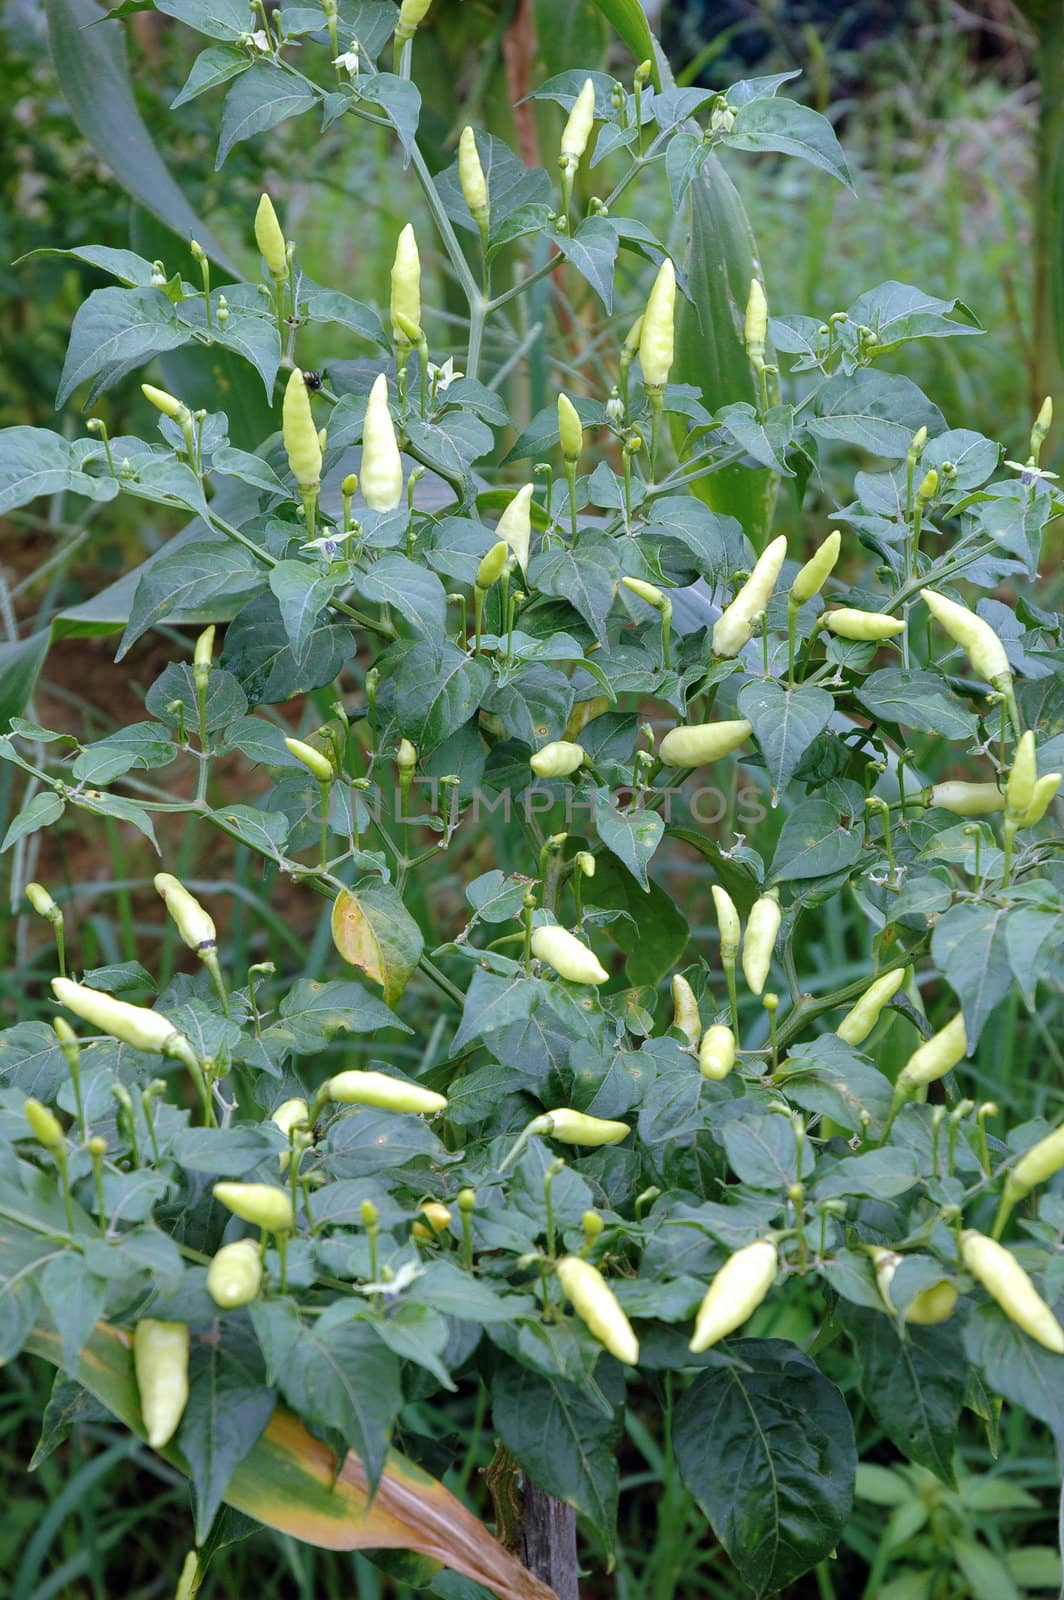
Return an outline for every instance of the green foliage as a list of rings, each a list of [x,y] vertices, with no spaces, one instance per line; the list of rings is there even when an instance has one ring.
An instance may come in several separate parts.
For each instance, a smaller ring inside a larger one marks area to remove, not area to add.
[[[1034,730],[1041,775],[1063,768],[1060,623],[1036,585],[1043,529],[1064,507],[1035,435],[1018,464],[893,367],[911,347],[980,333],[966,305],[890,279],[829,320],[771,306],[765,354],[747,327],[753,239],[725,167],[751,151],[795,155],[844,184],[850,172],[829,121],[783,93],[786,72],[715,90],[674,87],[634,4],[600,8],[652,70],[626,82],[595,69],[596,138],[583,171],[530,169],[495,136],[479,139],[490,214],[470,215],[454,164],[430,170],[417,70],[426,41],[394,36],[394,7],[284,8],[258,36],[240,5],[163,5],[207,40],[179,100],[224,87],[217,162],[297,116],[376,148],[394,190],[419,195],[422,324],[390,339],[388,308],[306,278],[297,239],[287,271],[220,282],[204,249],[161,265],[129,249],[68,243],[69,256],[113,277],[76,311],[59,390],[96,408],[79,438],[19,426],[0,432],[0,490],[5,510],[57,493],[187,526],[97,603],[88,626],[123,628],[119,661],[156,632],[175,654],[144,693],[144,716],[94,738],[41,725],[33,698],[50,631],[5,645],[0,762],[11,805],[4,842],[19,897],[47,832],[72,822],[93,842],[131,828],[185,878],[219,923],[177,972],[169,935],[149,975],[129,915],[123,947],[101,950],[74,888],[55,887],[57,957],[103,999],[64,989],[83,1042],[54,1031],[45,991],[0,1039],[0,1358],[44,1352],[60,1369],[45,1440],[92,1388],[93,1326],[159,1319],[191,1328],[190,1396],[170,1452],[192,1479],[196,1540],[220,1547],[227,1501],[311,1542],[330,1542],[286,1478],[251,1502],[245,1484],[287,1410],[370,1487],[386,1480],[391,1446],[467,1490],[485,1428],[510,1464],[577,1508],[589,1549],[631,1576],[637,1553],[618,1541],[622,1438],[633,1437],[661,1480],[674,1525],[708,1523],[746,1593],[777,1594],[851,1538],[862,1499],[900,1507],[922,1486],[953,1497],[931,1533],[975,1594],[1002,1564],[964,1517],[975,1503],[957,1462],[1003,1398],[1061,1438],[1061,1360],[1052,1335],[1035,1342],[963,1267],[958,1230],[1010,1227],[1004,1177],[1049,1124],[998,1121],[982,1099],[1003,1007],[1027,1003],[1055,1059],[1064,886],[1055,811],[962,817],[932,804],[931,783],[950,774],[1005,787],[1023,727]],[[175,353],[240,371],[273,413],[290,372],[326,349],[308,396],[325,437],[321,489],[296,478],[269,417],[256,437],[227,379],[204,406],[170,372]],[[665,386],[644,385],[615,297],[641,298],[666,256],[679,270],[678,359]],[[691,1353],[691,1322],[715,1273],[759,1238],[776,1250],[777,1283],[743,1303],[751,1325]],[[703,905],[708,884],[783,917],[764,996],[739,984]],[[1062,1299],[1060,1193],[1024,1200],[1008,1239],[1050,1310]],[[209,1257],[263,1216],[264,1290],[248,1307],[220,1311],[205,1287]],[[714,655],[712,630],[778,526],[789,540],[785,565],[745,644]],[[927,613],[926,589],[963,600],[1002,641],[1010,672],[988,684]],[[695,989],[703,1023],[733,1028],[736,1069],[710,1081],[659,988],[679,969]],[[791,604],[787,589],[828,528],[812,509],[823,473],[845,484],[842,561],[816,597]],[[107,395],[156,361],[173,393],[144,436],[106,431]],[[662,765],[661,732],[719,720],[750,732],[735,753],[691,773]],[[560,457],[556,403],[513,377],[543,358],[543,324],[584,430],[580,459]],[[959,1013],[967,1044],[951,1075],[910,1094],[904,1061]],[[555,1266],[574,1253],[595,1262],[608,1288],[594,1332],[564,1299]],[[384,427],[403,451],[400,504],[371,510],[357,490]],[[831,1030],[878,973],[908,971],[868,1038],[850,1045]],[[888,643],[832,635],[824,611],[841,605],[904,624]],[[555,133],[589,75],[568,63],[534,90]],[[630,1130],[573,1146],[542,1114],[567,1107]],[[529,758],[557,739],[580,744],[585,758],[567,777],[534,782]],[[674,1533],[635,1578],[671,1594],[685,1556]],[[168,1019],[158,1055],[136,1047],[129,1001]],[[37,1144],[24,1108],[32,1096],[64,1117],[63,1142]],[[959,1294],[950,1321],[921,1324],[916,1296],[946,1282]],[[390,421],[363,437],[370,386],[386,373]],[[551,963],[533,958],[533,932],[556,925],[573,939]],[[481,560],[504,535],[514,554],[499,579],[480,589]],[[857,1464],[869,1416],[896,1466]],[[194,868],[216,842],[233,864],[224,886]],[[507,508],[526,476],[535,486],[527,531]],[[1046,1554],[1005,1576],[1032,1587],[1056,1567]],[[870,1252],[900,1254],[887,1299]],[[317,904],[322,914],[307,944],[286,925]],[[448,1580],[407,1567],[410,1584],[446,1596]],[[477,1422],[464,1456],[452,1443],[471,1401]],[[647,1435],[648,1399],[669,1419],[660,1445]],[[80,77],[91,115],[119,118]]]

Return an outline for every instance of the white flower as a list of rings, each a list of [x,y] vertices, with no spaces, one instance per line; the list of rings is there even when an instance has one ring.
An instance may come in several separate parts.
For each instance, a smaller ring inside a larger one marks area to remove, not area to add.
[[[311,551],[330,559],[341,553],[339,547],[353,536],[355,529],[344,531],[334,531],[305,543],[300,548],[304,551]]]
[[[455,370],[453,357],[449,357],[440,367],[430,362],[428,369],[430,379],[434,384],[436,393],[442,393],[455,381],[465,376],[462,372]]]
[[[1021,481],[1026,487],[1038,480],[1048,481],[1058,479],[1060,474],[1038,467],[1032,462],[1021,463],[1010,459],[1006,459],[1004,465],[1020,474]]]
[[[422,1265],[408,1261],[399,1267],[394,1276],[377,1282],[354,1286],[357,1293],[367,1296],[377,1294],[394,1297],[400,1294],[415,1280],[422,1275],[425,1269]]]
[[[271,53],[271,44],[264,30],[257,30],[249,35],[249,42],[262,53],[267,54]]]
[[[359,57],[355,41],[352,41],[350,48],[345,52],[334,58],[332,64],[342,71],[346,71],[352,76],[357,75],[359,71]]]

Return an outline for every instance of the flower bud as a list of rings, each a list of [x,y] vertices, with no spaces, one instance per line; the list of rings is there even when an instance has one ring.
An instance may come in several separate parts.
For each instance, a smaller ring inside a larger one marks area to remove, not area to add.
[[[400,742],[396,755],[396,768],[401,775],[410,774],[415,770],[417,762],[417,753],[413,743],[404,737]]]
[[[31,881],[25,885],[25,895],[32,908],[37,914],[56,925],[62,923],[62,913],[58,905],[47,889],[35,881]]]

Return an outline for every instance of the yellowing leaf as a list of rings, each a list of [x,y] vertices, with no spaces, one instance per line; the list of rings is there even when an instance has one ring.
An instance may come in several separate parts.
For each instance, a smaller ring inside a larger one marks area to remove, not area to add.
[[[400,998],[423,950],[423,936],[416,922],[404,906],[397,890],[391,885],[379,884],[353,891],[342,890],[334,903],[331,926],[335,945],[344,960],[357,967],[382,988],[385,1002],[390,1005]]]

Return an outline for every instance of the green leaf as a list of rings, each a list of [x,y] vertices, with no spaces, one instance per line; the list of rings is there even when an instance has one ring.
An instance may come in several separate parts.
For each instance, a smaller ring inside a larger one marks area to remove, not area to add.
[[[44,1022],[22,1022],[0,1033],[0,1087],[19,1091],[24,1096],[32,1095],[46,1104],[52,1102],[68,1073],[54,1030]]]
[[[591,627],[602,645],[607,644],[605,620],[612,606],[616,571],[616,553],[611,542],[585,535],[576,551],[565,548],[554,548],[540,552],[532,561],[529,572],[529,582],[543,593],[567,600]]]
[[[593,216],[583,220],[571,235],[556,231],[551,236],[559,251],[581,275],[601,300],[607,313],[611,313],[613,305],[613,278],[619,243],[617,230],[608,218]]]
[[[275,1392],[264,1385],[261,1356],[248,1334],[226,1317],[222,1338],[196,1342],[190,1354],[189,1397],[176,1440],[191,1470],[194,1497],[197,1543],[204,1542],[237,1465],[257,1442],[269,1422],[275,1406]]]
[[[219,170],[234,145],[272,128],[292,116],[301,114],[317,104],[321,96],[306,81],[269,62],[258,62],[234,83],[227,93],[223,110],[215,170]]]
[[[895,1319],[874,1311],[866,1311],[848,1304],[839,1313],[851,1336],[860,1367],[862,1395],[880,1427],[909,1460],[927,1468],[949,1485],[955,1482],[953,1462],[961,1413],[965,1400],[968,1372],[959,1357],[957,1332],[949,1326],[927,1327],[907,1325],[901,1338]]]
[[[851,1513],[856,1462],[852,1422],[843,1396],[797,1347],[781,1340],[741,1339],[728,1348],[746,1367],[711,1368],[701,1373],[677,1403],[674,1416],[674,1438],[677,1460],[684,1480],[743,1579],[761,1600],[787,1586],[833,1552]]]
[[[73,762],[72,773],[80,781],[95,785],[107,783],[133,769],[150,770],[169,764],[176,757],[178,747],[169,737],[165,728],[160,724],[150,721],[129,724],[112,734],[85,747]]]
[[[946,425],[942,414],[909,378],[872,369],[862,369],[851,375],[841,375],[828,379],[814,394],[808,428],[819,439],[851,444],[871,454],[893,459],[903,458],[914,433],[923,425],[933,434],[943,431]]]
[[[195,59],[182,89],[171,102],[170,109],[175,110],[210,89],[233,78],[249,68],[251,61],[245,50],[226,44],[221,44],[206,48]]]
[[[317,621],[300,651],[294,651],[285,634],[278,603],[273,594],[263,594],[244,606],[226,631],[221,661],[241,682],[250,700],[258,704],[280,702],[300,693],[307,693],[332,681],[355,649],[350,630],[326,621]]]
[[[841,815],[838,808],[825,799],[815,798],[801,802],[786,819],[777,842],[769,874],[773,882],[784,882],[828,876],[852,866],[861,853],[863,819],[849,815]]]
[[[111,287],[93,291],[78,309],[73,323],[56,400],[58,410],[78,387],[88,379],[101,375],[93,394],[135,367],[192,339],[191,330],[179,323],[175,307],[159,288],[130,289]]]
[[[803,158],[835,178],[852,190],[853,186],[846,160],[830,122],[822,115],[806,105],[784,98],[761,97],[737,106],[733,128],[724,136],[723,143],[748,151],[774,151]]]
[[[774,805],[811,743],[825,728],[834,712],[834,700],[830,693],[814,686],[800,685],[790,690],[771,680],[752,680],[745,684],[737,696],[740,715],[751,723],[772,783],[772,801]]]
[[[623,1433],[623,1407],[615,1403],[605,1409],[586,1384],[579,1385],[544,1375],[502,1357],[492,1377],[492,1421],[506,1446],[540,1487],[571,1505],[592,1524],[610,1552],[614,1547],[618,1486],[617,1453]],[[596,1370],[596,1383],[603,1384],[602,1362]],[[614,1381],[606,1390],[620,1393],[622,1386]]]
[[[304,277],[299,280],[297,299],[300,311],[311,322],[336,322],[381,348],[387,348],[388,342],[382,323],[372,308],[340,291],[323,287]]]
[[[240,805],[216,809],[214,815],[243,843],[269,860],[281,861],[290,826],[287,818],[283,813],[266,811],[258,808]]]
[[[402,1402],[398,1362],[354,1309],[342,1299],[331,1304],[311,1325],[303,1324],[289,1355],[276,1376],[287,1401],[311,1420],[333,1432],[338,1432],[362,1457],[371,1486],[377,1482],[383,1466],[391,1427]]]
[[[76,1371],[78,1357],[103,1309],[108,1287],[106,1280],[92,1272],[82,1256],[67,1249],[46,1263],[41,1274],[40,1285],[44,1303],[61,1339],[62,1366],[72,1376]]]
[[[136,641],[151,628],[170,619],[179,609],[211,616],[211,602],[218,596],[247,598],[264,587],[268,570],[242,547],[226,539],[210,541],[200,541],[166,552],[143,573],[137,586],[128,621],[115,660],[121,660]]]
[[[595,825],[602,843],[622,862],[644,890],[649,892],[647,865],[657,849],[664,832],[664,821],[657,811],[645,809],[622,810],[606,789],[597,789],[595,793],[594,814]]]
[[[293,1048],[300,1054],[314,1054],[339,1035],[367,1033],[386,1028],[410,1031],[383,1002],[352,981],[335,981],[323,982],[304,978],[298,980],[280,1005],[280,1028],[292,1036]]]
[[[483,659],[468,657],[447,641],[439,650],[433,642],[426,640],[408,652],[400,668],[396,685],[396,712],[400,728],[422,754],[427,754],[453,734],[474,716],[491,683],[491,669]]]
[[[654,82],[657,89],[664,87],[658,63],[661,55],[660,49],[650,29],[645,11],[638,0],[593,0],[598,8],[631,52],[637,63],[649,58],[654,66]],[[671,83],[670,74],[666,82]]]
[[[875,719],[917,729],[948,739],[975,738],[979,721],[959,697],[951,693],[940,675],[929,671],[907,671],[902,668],[886,668],[871,674],[857,691],[856,698]]]
[[[963,1012],[969,1049],[973,1049],[987,1020],[1007,994],[1012,983],[1012,968],[1007,945],[1007,908],[992,903],[962,902],[953,906],[938,919],[933,932],[931,950],[933,959],[959,998]]]
[[[191,665],[187,662],[177,663],[171,662],[149,688],[144,704],[150,714],[169,726],[176,726],[181,719],[172,707],[177,706],[183,716],[185,729],[198,727],[198,712],[197,697]],[[205,722],[208,733],[214,732],[247,712],[248,700],[237,679],[223,668],[216,668],[210,675],[205,707]]]
[[[81,440],[77,445],[50,430],[23,426],[0,429],[0,515],[38,498],[68,491],[98,501],[109,501],[118,494],[118,484],[112,476],[93,477],[82,469],[86,458]],[[0,683],[4,683],[4,674],[0,668]]]
[[[0,645],[0,733],[6,732],[12,720],[24,711],[34,691],[39,674],[47,654],[51,637],[50,630],[46,628],[29,635],[25,638]]]
[[[632,986],[655,986],[678,966],[688,941],[688,925],[672,896],[651,879],[648,891],[641,891],[632,875],[613,857],[598,857],[594,878],[585,891],[587,901],[597,908],[626,911],[630,914],[610,924],[609,935],[625,953],[627,978]]]
[[[1011,908],[1005,924],[1006,947],[1014,978],[1019,985],[1027,1005],[1033,1009],[1036,1002],[1036,990],[1039,982],[1049,977],[1064,945],[1064,917],[1059,913],[1044,911],[1027,905]]]
[[[351,86],[358,100],[380,107],[395,129],[404,153],[404,167],[408,165],[413,150],[421,112],[421,97],[417,86],[411,81],[387,72],[372,74],[361,73]]]
[[[360,969],[382,989],[385,1004],[391,1006],[400,998],[420,959],[424,946],[424,939],[418,924],[406,909],[396,888],[389,884],[368,884],[358,889],[341,891],[334,904],[331,922],[334,944],[344,960]]]
[[[340,583],[339,577],[322,574],[312,563],[296,560],[279,561],[269,572],[269,586],[278,603],[283,627],[293,654],[298,657],[303,653],[313,632],[320,622],[329,620],[321,615]]]
[[[104,13],[90,0],[46,0],[50,49],[56,72],[74,120],[84,137],[130,195],[181,238],[196,237],[210,256],[228,271],[236,270],[203,221],[198,217],[164,163],[137,109],[127,65],[123,29],[115,23],[101,23]]]
[[[958,299],[944,300],[897,280],[889,280],[862,294],[848,309],[848,316],[855,325],[871,328],[878,336],[877,353],[915,339],[978,335],[984,331]],[[993,454],[987,476],[997,462],[998,448],[989,441],[982,440]],[[958,308],[970,321],[951,320]],[[948,446],[940,459],[952,459]],[[939,463],[927,460],[924,468]],[[951,492],[959,487],[954,482]]]
[[[963,1330],[964,1347],[969,1359],[980,1369],[990,1390],[1023,1409],[1046,1424],[1058,1440],[1064,1439],[1064,1359],[1031,1339],[994,1304],[982,1304],[968,1317]]]
[[[446,606],[444,589],[435,573],[401,555],[390,553],[380,558],[364,573],[358,574],[354,580],[357,591],[365,599],[394,608],[397,620],[402,620],[414,631],[436,637],[444,633]]]
[[[155,9],[212,38],[232,41],[248,30],[248,19],[242,0],[155,0]]]
[[[35,794],[11,821],[0,846],[0,851],[6,851],[21,839],[55,823],[61,818],[65,810],[65,803],[53,790],[49,789]]]
[[[827,1156],[818,1171],[815,1193],[820,1200],[841,1196],[864,1196],[885,1201],[910,1190],[920,1181],[920,1166],[915,1153],[908,1148],[893,1145],[834,1160]]]

